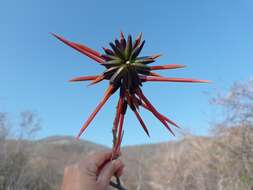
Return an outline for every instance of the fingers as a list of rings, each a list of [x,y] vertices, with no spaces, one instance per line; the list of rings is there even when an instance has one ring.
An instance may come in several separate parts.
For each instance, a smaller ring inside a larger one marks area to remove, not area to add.
[[[99,184],[99,186],[104,187],[104,190],[109,184],[110,180],[113,175],[120,176],[122,175],[124,166],[121,160],[115,160],[111,161],[111,159],[112,151],[102,151],[100,152],[95,152],[88,154],[88,156],[79,163],[78,167],[82,172],[85,176],[86,180],[89,180],[94,182],[95,183]]]
[[[116,171],[115,175],[118,177],[122,176],[124,168],[124,164]]]
[[[108,185],[110,181],[112,176],[114,175],[121,176],[123,171],[124,165],[121,160],[117,159],[118,160],[114,160],[106,164],[102,170],[101,171],[98,177],[97,181],[100,185],[105,187],[108,186]]]
[[[93,152],[88,154],[85,159],[81,160],[79,163],[79,167],[83,170],[87,170],[92,174],[97,174],[100,166],[104,163],[110,159],[111,155],[111,151],[102,151],[98,152]]]
[[[110,180],[113,175],[120,176],[122,175],[124,166],[122,162],[119,159],[111,161],[112,151],[101,151],[99,152],[91,153],[85,158],[77,164],[66,167],[64,173],[64,179],[62,185],[62,190],[73,189],[82,189],[90,187],[86,189],[95,189],[100,190],[105,189],[108,187]]]
[[[91,161],[98,167],[99,167],[106,161],[110,159],[112,153],[109,149],[108,151],[94,152],[90,153],[87,157],[86,159]]]

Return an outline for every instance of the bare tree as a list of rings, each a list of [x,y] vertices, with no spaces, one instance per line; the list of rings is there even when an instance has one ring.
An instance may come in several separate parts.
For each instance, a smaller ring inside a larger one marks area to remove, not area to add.
[[[236,82],[238,83],[233,84],[232,86],[226,94],[219,94],[211,100],[211,103],[219,106],[222,108],[224,116],[223,121],[219,124],[228,127],[242,125],[248,126],[252,126],[253,124],[253,78],[248,81],[243,83]]]
[[[163,150],[162,146],[158,146],[152,152],[157,161],[148,167],[150,172],[144,171],[145,175],[150,175],[152,185],[152,189],[167,190],[177,189],[178,190],[211,190],[215,189],[220,190],[253,190],[253,79],[245,83],[237,83],[233,85],[227,94],[223,95],[220,94],[212,100],[213,104],[221,106],[223,110],[223,120],[215,124],[212,137],[196,137],[188,135],[180,141],[176,143],[168,142],[166,149],[168,154],[160,154]]]
[[[11,123],[9,121],[6,113],[0,113],[0,176],[0,190],[42,190],[46,189],[48,190],[53,189],[52,185],[53,173],[46,163],[41,160],[36,158],[36,156],[30,146],[30,139],[34,137],[36,133],[40,128],[40,121],[36,114],[30,111],[26,111],[21,113],[21,119],[19,127],[11,127]]]
[[[37,133],[37,132],[41,130],[41,121],[34,112],[30,111],[24,111],[20,113],[21,118],[20,127],[20,138],[25,139],[31,139],[35,137]]]
[[[253,190],[253,78],[248,81],[243,83],[236,83],[232,86],[227,94],[223,95],[219,95],[212,100],[213,104],[221,106],[225,117],[223,121],[216,124],[213,131],[217,139],[215,146],[217,147],[216,152],[216,156],[213,157],[218,164],[219,168],[217,168],[220,175],[219,189],[230,189],[234,190],[239,189],[246,189]]]

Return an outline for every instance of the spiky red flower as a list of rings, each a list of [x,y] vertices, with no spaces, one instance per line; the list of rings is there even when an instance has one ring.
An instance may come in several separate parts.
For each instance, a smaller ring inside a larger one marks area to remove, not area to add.
[[[130,34],[126,40],[122,31],[119,39],[116,39],[114,43],[110,43],[110,48],[103,48],[105,53],[101,55],[98,51],[93,50],[86,46],[73,42],[68,41],[61,37],[55,34],[52,34],[61,41],[97,62],[101,65],[105,67],[105,71],[98,75],[77,77],[70,80],[71,82],[84,81],[91,81],[91,84],[95,84],[104,80],[109,80],[109,86],[101,102],[97,106],[82,127],[77,137],[79,138],[112,94],[119,90],[119,99],[115,117],[113,127],[117,132],[117,141],[115,144],[115,152],[119,149],[122,140],[124,116],[128,107],[133,111],[145,132],[149,136],[148,130],[138,111],[140,106],[151,112],[173,135],[175,135],[168,124],[178,127],[178,125],[165,116],[158,112],[156,109],[142,92],[141,87],[144,82],[158,81],[161,82],[197,82],[204,83],[210,81],[184,78],[169,78],[163,77],[152,71],[157,70],[182,68],[185,65],[174,64],[170,64],[158,66],[148,66],[152,63],[161,55],[153,55],[140,57],[139,55],[144,45],[145,41],[142,41],[142,32],[138,36],[134,42]]]

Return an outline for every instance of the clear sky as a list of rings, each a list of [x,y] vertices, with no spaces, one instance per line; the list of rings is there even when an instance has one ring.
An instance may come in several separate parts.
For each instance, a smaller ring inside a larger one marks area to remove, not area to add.
[[[100,100],[108,83],[104,82],[95,86],[87,87],[87,83],[67,83],[69,79],[76,76],[96,74],[103,71],[103,67],[53,38],[48,32],[54,32],[63,36],[68,39],[85,44],[99,51],[118,35],[120,31],[136,35],[142,31],[147,43],[142,54],[160,53],[164,55],[156,64],[178,63],[186,65],[188,68],[161,72],[164,76],[187,77],[212,80],[212,84],[200,84],[156,83],[144,85],[144,91],[149,98],[160,111],[175,121],[184,129],[199,135],[207,134],[210,121],[220,117],[209,104],[209,99],[215,94],[216,90],[226,90],[234,81],[245,80],[252,76],[253,66],[253,0],[158,0],[154,1],[140,0],[130,0],[126,1],[110,0],[106,1],[98,0],[73,0],[69,1],[57,0],[3,0],[0,4],[0,103],[1,111],[9,112],[12,118],[16,118],[21,111],[29,109],[37,112],[42,120],[43,128],[39,137],[51,135],[76,135],[84,122]],[[127,114],[123,144],[134,144],[159,142],[174,139],[150,113],[141,112],[146,123],[150,128],[151,138],[146,137],[132,113]],[[116,105],[117,95],[114,95],[97,116],[82,137],[84,139],[107,145],[111,145],[111,129]]]

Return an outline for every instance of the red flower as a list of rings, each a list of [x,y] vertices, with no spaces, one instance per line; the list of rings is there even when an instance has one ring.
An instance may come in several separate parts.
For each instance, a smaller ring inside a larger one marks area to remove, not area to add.
[[[144,82],[194,82],[205,83],[210,81],[184,78],[169,78],[163,77],[152,71],[157,70],[181,68],[185,66],[177,64],[170,64],[158,66],[149,66],[149,64],[153,63],[160,55],[145,56],[141,57],[139,55],[144,45],[145,41],[142,41],[142,34],[138,35],[134,42],[130,34],[126,40],[122,32],[120,34],[120,39],[116,39],[114,43],[109,44],[111,48],[103,48],[105,53],[103,54],[91,49],[87,46],[65,40],[65,39],[53,33],[54,36],[64,43],[99,63],[100,65],[104,66],[106,70],[102,73],[98,75],[77,77],[70,80],[71,82],[84,81],[91,81],[90,84],[94,84],[104,80],[108,80],[110,81],[108,89],[107,89],[101,102],[97,106],[82,127],[77,137],[79,138],[112,94],[119,90],[119,99],[116,113],[113,125],[113,130],[117,132],[117,139],[113,150],[118,151],[122,140],[124,116],[128,107],[133,111],[145,132],[149,137],[149,133],[147,128],[139,113],[139,106],[151,112],[173,135],[175,135],[168,124],[178,127],[178,125],[165,116],[158,112],[156,109],[142,92],[141,87]]]

